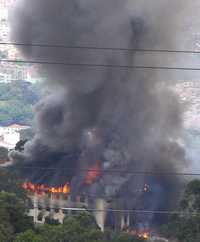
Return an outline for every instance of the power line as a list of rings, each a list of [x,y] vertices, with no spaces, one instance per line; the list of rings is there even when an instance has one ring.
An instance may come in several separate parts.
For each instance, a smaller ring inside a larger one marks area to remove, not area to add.
[[[160,49],[154,49],[136,48],[130,48],[106,47],[88,46],[78,46],[62,45],[52,44],[48,44],[32,43],[34,44],[26,43],[7,42],[0,42],[0,45],[6,45],[21,46],[34,47],[49,48],[53,48],[72,49],[77,49],[96,50],[115,51],[121,51],[140,52],[147,52],[174,53],[193,54],[200,54],[200,51],[190,50],[178,50]]]
[[[42,206],[43,204],[40,206],[30,206],[26,208],[31,209],[36,209],[40,210],[45,209],[59,209],[67,211],[69,211],[90,212],[105,212],[128,213],[134,213],[153,214],[169,214],[174,215],[172,214],[182,215],[189,216],[187,215],[195,216],[199,216],[200,214],[200,212],[189,212],[191,211],[186,212],[177,210],[155,210],[137,209],[111,209],[113,208],[107,209],[100,209],[90,208],[84,207],[86,208],[74,207],[64,207],[54,206],[56,207],[48,206]],[[0,206],[2,208],[11,207],[10,205],[6,205],[4,206]]]
[[[184,212],[176,210],[152,210],[134,209],[101,209],[87,208],[69,207],[43,207],[43,209],[58,209],[70,211],[78,211],[82,212],[86,211],[95,212],[115,212],[122,213],[120,212],[129,213],[135,213],[152,214],[171,214],[190,215],[195,216],[200,215],[200,212]],[[40,207],[36,206],[32,207],[35,208],[39,209]]]
[[[60,65],[72,67],[76,67],[93,68],[98,68],[102,69],[106,68],[121,69],[136,69],[159,70],[171,70],[190,71],[200,71],[200,66],[199,68],[187,67],[178,67],[160,66],[152,66],[134,65],[122,65],[104,64],[100,64],[82,63],[75,63],[57,62],[42,61],[30,60],[18,60],[4,59],[0,59],[0,62],[12,63],[21,64],[34,64],[53,65]]]
[[[200,173],[186,172],[172,172],[154,171],[133,171],[129,169],[130,170],[112,169],[100,169],[100,172],[103,173],[121,173],[125,174],[146,175],[165,176],[200,176]],[[74,168],[68,167],[69,168],[63,167],[50,167],[32,166],[23,166],[19,165],[21,166],[16,166],[17,168],[22,169],[47,170],[51,170],[53,171],[57,170],[68,171],[74,171]],[[97,169],[87,168],[89,169],[84,169],[78,168],[80,169],[76,169],[76,171],[85,172],[99,172],[99,170]],[[9,167],[9,166],[7,167],[0,167],[0,168],[4,169],[8,169]]]

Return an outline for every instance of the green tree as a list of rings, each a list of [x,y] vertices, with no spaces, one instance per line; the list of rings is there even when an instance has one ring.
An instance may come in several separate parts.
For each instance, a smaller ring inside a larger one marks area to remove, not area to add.
[[[23,180],[19,178],[19,176],[17,173],[16,168],[14,172],[13,166],[11,171],[4,169],[0,170],[0,192],[3,191],[11,193],[15,193],[16,194],[18,198],[20,198],[25,201],[28,202],[29,198],[28,200],[26,193],[22,187]]]
[[[20,80],[18,81],[13,81],[10,83],[0,83],[0,125],[8,125],[14,123],[27,124],[32,123],[33,115],[33,107],[38,101],[40,97],[40,91],[38,85],[39,84],[32,84],[28,82]]]
[[[28,230],[18,235],[17,236],[15,240],[13,241],[16,242],[44,242],[42,237],[34,232],[33,230]]]
[[[0,241],[3,242],[10,242],[14,240],[15,234],[23,232],[30,228],[34,227],[33,226],[30,216],[29,218],[26,213],[27,209],[23,200],[19,198],[13,193],[0,192]]]
[[[26,202],[19,198],[13,193],[1,192],[0,195],[0,220],[2,224],[6,225],[10,225],[12,228],[14,233],[19,233],[33,227],[32,219],[27,215],[28,209]]]
[[[12,226],[8,224],[4,224],[0,223],[0,241],[3,242],[8,242],[12,240],[13,236],[13,231]]]
[[[30,202],[25,193],[23,189],[21,188],[22,180],[20,180],[15,172],[10,172],[4,169],[0,171],[0,242],[10,242],[16,233],[24,231],[29,228],[33,228],[32,220],[26,215],[28,208]]]
[[[56,225],[51,225],[47,224],[35,228],[34,231],[30,231],[19,234],[14,242],[41,242],[39,241],[46,242],[140,242],[144,241],[144,240],[128,235],[124,233],[117,233],[109,231],[103,233],[98,227],[93,216],[88,213],[81,213],[74,216],[69,216],[64,220],[64,224]]]
[[[180,214],[175,214],[171,216],[170,216],[168,224],[165,225],[162,229],[163,234],[167,237],[170,238],[175,238],[182,242],[199,242],[200,240],[200,180],[194,180],[189,183],[186,188],[182,199],[180,203]]]

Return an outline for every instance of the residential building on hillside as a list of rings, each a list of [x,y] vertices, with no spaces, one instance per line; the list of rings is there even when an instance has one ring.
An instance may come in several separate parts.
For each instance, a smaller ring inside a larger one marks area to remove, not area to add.
[[[177,94],[179,95],[181,103],[183,104],[185,109],[184,116],[184,124],[186,128],[190,128],[192,127],[196,128],[200,128],[200,81],[198,80],[189,80],[187,81],[183,80],[185,81],[180,81],[180,82],[176,84],[174,89]]]
[[[23,130],[31,128],[29,126],[25,126],[17,124],[14,124],[12,125],[4,127],[2,125],[0,128],[0,147],[4,147],[10,150],[14,149],[16,145],[20,140],[20,131]]]

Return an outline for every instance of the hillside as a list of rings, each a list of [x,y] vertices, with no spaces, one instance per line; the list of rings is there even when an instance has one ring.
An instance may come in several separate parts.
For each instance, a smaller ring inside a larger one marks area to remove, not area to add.
[[[0,126],[5,125],[9,125],[13,123],[24,124],[30,124],[33,118],[33,106],[38,102],[40,94],[38,84],[34,84],[24,81],[14,81],[10,83],[0,83]]]

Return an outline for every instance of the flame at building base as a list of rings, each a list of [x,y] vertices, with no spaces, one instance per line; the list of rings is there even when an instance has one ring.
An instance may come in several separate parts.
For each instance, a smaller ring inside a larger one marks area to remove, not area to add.
[[[137,234],[137,236],[146,240],[148,240],[150,237],[150,232],[148,231],[145,232]]]
[[[71,190],[69,183],[66,183],[62,186],[57,187],[53,186],[52,187],[44,184],[34,184],[31,182],[25,182],[24,184],[23,182],[22,188],[26,190],[27,191],[41,195],[46,193],[55,194],[60,194],[69,195]]]
[[[127,231],[126,231],[128,234],[136,236],[143,239],[148,240],[150,237],[150,231],[148,230],[135,230],[127,229]]]

